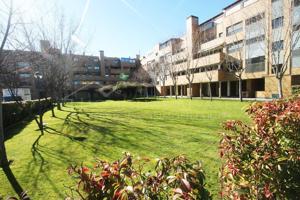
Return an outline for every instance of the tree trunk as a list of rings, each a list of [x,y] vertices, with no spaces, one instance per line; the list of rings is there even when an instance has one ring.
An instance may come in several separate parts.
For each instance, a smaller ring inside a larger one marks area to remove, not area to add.
[[[176,101],[178,99],[177,90],[177,85],[176,83],[174,89]]]
[[[209,82],[209,89],[210,101],[212,101],[212,95],[211,82]]]
[[[189,82],[189,91],[190,99],[192,100],[193,97],[192,92],[192,84],[193,83]]]
[[[58,110],[62,110],[60,100],[58,100],[57,103],[57,108]]]
[[[56,117],[55,114],[54,110],[55,106],[53,101],[51,99],[51,107],[52,117]]]
[[[5,174],[12,187],[14,190],[18,195],[20,199],[25,200],[30,200],[29,196],[26,193],[21,186],[16,178],[8,165],[3,167],[3,171]]]
[[[165,82],[163,82],[163,88],[164,98],[166,98],[166,93]]]
[[[282,86],[283,88],[282,82],[282,78],[278,78],[278,90],[279,98],[282,99],[283,97],[283,91]]]
[[[241,102],[243,101],[242,90],[242,80],[243,79],[239,78],[239,98]]]
[[[43,118],[43,114],[39,114],[39,123],[40,127],[41,135],[44,135],[44,127]]]
[[[5,143],[4,133],[3,120],[3,109],[2,102],[0,102],[0,167],[3,167],[8,166],[8,161],[6,152]]]

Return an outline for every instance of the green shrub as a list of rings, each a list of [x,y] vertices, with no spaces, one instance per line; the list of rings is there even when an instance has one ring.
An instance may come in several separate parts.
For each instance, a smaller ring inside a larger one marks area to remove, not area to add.
[[[296,96],[296,95],[300,95],[300,86],[294,86],[296,87],[292,87],[292,94]]]
[[[299,97],[294,99],[284,100],[262,103],[255,103],[247,111],[253,121],[253,126],[249,125],[240,121],[229,121],[225,124],[225,128],[228,132],[224,133],[220,146],[221,157],[225,160],[221,171],[222,191],[223,197],[230,199],[297,199],[300,195],[300,101]]]
[[[41,100],[41,102],[35,101],[18,102],[18,103],[13,102],[11,103],[3,103],[3,120],[4,128],[8,128],[8,127],[17,123],[25,119],[26,118],[38,113],[40,108],[39,107],[40,104],[42,110],[46,110],[51,108],[51,102],[48,100]]]
[[[133,157],[129,154],[127,152],[122,160],[111,163],[104,161],[98,161],[93,169],[82,166],[80,167],[74,166],[70,167],[69,172],[71,174],[78,180],[77,186],[71,191],[75,191],[77,195],[73,195],[70,199],[78,199],[78,197],[82,199],[95,200],[101,199],[124,200],[128,199],[133,200],[147,199],[151,200],[168,199],[183,199],[187,200],[198,199],[211,199],[209,192],[205,188],[205,179],[201,164],[199,162],[191,163],[183,156],[179,156],[172,159],[161,159],[156,162],[156,166],[154,172],[144,170],[145,165],[151,161],[148,159],[141,159],[133,160]]]

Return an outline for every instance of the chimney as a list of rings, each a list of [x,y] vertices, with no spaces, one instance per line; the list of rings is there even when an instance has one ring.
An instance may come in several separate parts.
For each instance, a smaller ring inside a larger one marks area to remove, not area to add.
[[[49,53],[49,51],[51,47],[50,42],[47,40],[40,40],[40,51],[43,53]]]
[[[199,21],[198,17],[192,15],[188,17],[186,21],[186,28],[187,42],[187,46],[192,47],[188,49],[190,50],[188,51],[191,51],[193,48],[193,40],[195,36],[195,35],[197,32],[197,30],[199,26]],[[189,52],[189,53],[193,53],[191,52]]]
[[[105,62],[104,51],[102,50],[99,51],[100,55],[99,60],[100,60],[101,72],[101,76],[105,77]]]

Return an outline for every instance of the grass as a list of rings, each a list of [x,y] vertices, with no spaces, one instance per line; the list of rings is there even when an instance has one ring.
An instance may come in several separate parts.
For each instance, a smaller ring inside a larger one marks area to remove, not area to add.
[[[245,120],[249,119],[243,111],[249,103],[244,103],[228,101],[183,100],[164,100],[144,102],[138,101],[110,101],[95,103],[70,103],[61,111],[56,111],[57,118],[52,118],[49,111],[45,116],[45,122],[48,128],[44,136],[40,138],[35,155],[32,154],[32,145],[39,136],[36,123],[31,121],[16,135],[6,142],[9,159],[14,160],[11,168],[20,183],[32,199],[42,199],[46,196],[50,199],[64,199],[68,190],[65,186],[74,186],[74,181],[68,175],[66,170],[69,165],[83,162],[87,165],[91,165],[96,158],[106,159],[112,161],[121,157],[124,151],[130,152],[134,155],[143,156],[154,158],[184,154],[193,161],[202,160],[206,174],[208,187],[216,200],[220,186],[218,182],[218,172],[220,165],[218,146],[222,129],[221,123],[228,119],[238,119]],[[0,193],[4,196],[15,194],[2,171],[0,171]]]

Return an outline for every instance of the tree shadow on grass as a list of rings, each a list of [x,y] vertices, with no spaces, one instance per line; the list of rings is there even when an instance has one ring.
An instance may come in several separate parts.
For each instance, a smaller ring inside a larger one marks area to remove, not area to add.
[[[32,151],[33,159],[28,163],[27,170],[31,175],[30,179],[36,192],[39,186],[39,181],[46,181],[53,190],[60,198],[64,198],[64,195],[57,185],[49,175],[51,169],[51,165],[55,165],[56,161],[60,163],[67,163],[71,164],[75,160],[71,156],[63,154],[65,148],[70,148],[74,144],[81,146],[83,150],[87,150],[98,156],[105,153],[103,150],[103,146],[108,147],[113,147],[126,148],[130,146],[131,149],[153,149],[152,143],[158,146],[162,144],[165,145],[166,143],[175,147],[171,140],[166,140],[160,141],[160,132],[154,131],[150,128],[138,127],[138,126],[127,121],[133,115],[133,119],[146,121],[148,116],[141,117],[138,113],[130,112],[131,113],[111,111],[109,112],[106,110],[95,112],[88,112],[82,109],[73,108],[73,110],[66,109],[62,112],[68,112],[66,117],[65,117],[61,128],[57,129],[47,125],[44,130],[45,131],[44,135],[40,134],[32,145]],[[72,142],[65,146],[57,146],[57,148],[46,147],[40,144],[40,141],[49,134],[69,139]],[[114,126],[116,126],[127,133],[137,133],[138,139],[135,137],[120,134],[120,131],[114,130]],[[154,140],[150,143],[139,143],[139,139]],[[48,163],[47,159],[52,160],[53,163]]]
[[[22,132],[22,131],[33,119],[34,118],[30,117],[26,119],[25,119],[22,121],[10,126],[4,129],[6,130],[4,130],[5,136],[5,141],[7,141],[11,139],[15,136]]]
[[[29,195],[28,197],[26,193],[18,181],[11,169],[9,165],[6,166],[2,166],[2,169],[8,180],[11,185],[16,193],[17,193],[20,199],[25,200],[30,200]]]
[[[8,181],[17,195],[18,195],[20,199],[25,200],[29,200],[30,198],[27,194],[25,190],[24,190],[19,182],[15,176],[13,172],[10,167],[10,164],[14,162],[13,161],[9,161],[9,163],[7,166],[3,166],[1,167]],[[33,119],[32,116],[29,117],[15,124],[5,128],[5,142],[9,140],[15,136],[22,132],[22,131],[32,120]]]
[[[128,120],[142,120],[144,124],[153,121],[152,116],[143,116],[138,112],[120,112],[103,110],[103,112],[100,111],[96,112],[88,112],[83,109],[75,109],[76,111],[69,112],[64,121],[63,127],[67,129],[67,132],[71,132],[76,131],[80,133],[86,133],[91,130],[97,133],[97,142],[101,143],[105,145],[111,145],[117,147],[117,145],[125,145],[135,149],[147,148],[145,144],[140,144],[139,140],[135,138],[128,138],[127,135],[122,135],[123,130],[128,133],[137,134],[143,140],[147,138],[148,141],[153,140],[152,142],[157,144],[161,142],[168,145],[172,145],[172,141],[169,140],[159,141],[158,137],[159,138],[162,136],[163,132],[153,131],[152,126],[142,127],[137,124],[133,123],[128,123]],[[115,131],[113,127],[118,127],[121,131]],[[160,122],[162,120],[156,120]],[[147,147],[151,148],[152,146]]]

